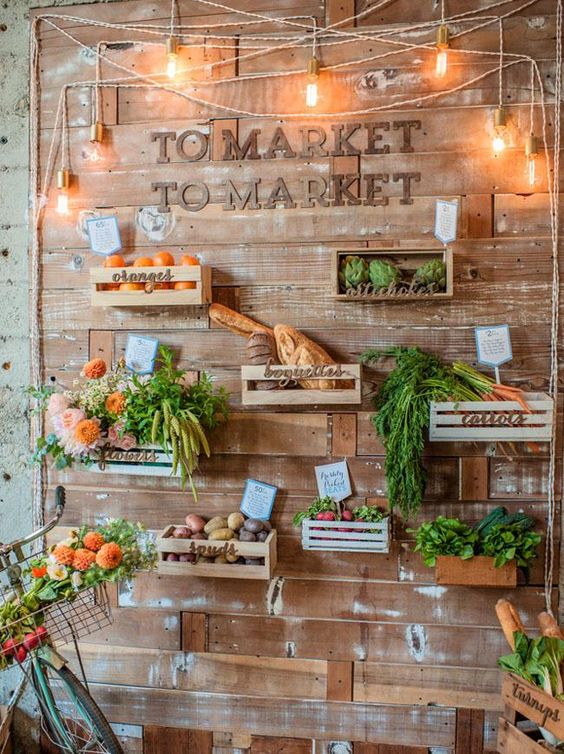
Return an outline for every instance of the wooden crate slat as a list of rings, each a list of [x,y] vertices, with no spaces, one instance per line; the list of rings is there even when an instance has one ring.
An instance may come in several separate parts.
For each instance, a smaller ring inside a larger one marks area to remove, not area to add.
[[[514,674],[505,674],[502,690],[503,702],[514,710],[548,731],[560,740],[564,740],[564,702],[558,700]]]
[[[93,267],[89,270],[91,289],[91,305],[95,307],[104,306],[125,307],[130,306],[176,306],[201,305],[211,302],[211,267],[197,265],[185,265],[165,267]],[[126,282],[145,284],[145,290],[106,290],[98,289],[99,285]],[[173,284],[177,282],[195,282],[195,288],[185,290],[163,289],[155,289],[151,286],[169,282]]]
[[[550,750],[542,746],[533,739],[528,736],[508,721],[500,718],[499,722],[498,745],[498,750],[499,754],[547,754]],[[539,742],[543,740],[539,732]]]
[[[463,560],[457,556],[438,556],[435,568],[435,580],[438,585],[452,585],[486,587],[515,587],[517,583],[517,569],[515,559],[499,568],[494,567],[494,558],[483,556],[475,556],[467,560]]]
[[[269,405],[273,406],[290,405],[319,405],[360,404],[362,400],[361,389],[361,364],[299,365],[299,368],[305,370],[322,366],[341,368],[342,374],[318,375],[306,377],[310,380],[325,379],[340,381],[354,381],[354,388],[316,389],[295,388],[267,390],[258,390],[253,387],[253,382],[268,379],[282,382],[287,378],[270,372],[294,369],[294,365],[273,365],[255,366],[245,365],[241,367],[242,393],[242,405]]]
[[[361,522],[331,521],[318,521],[314,519],[307,519],[302,522],[302,545],[304,549],[311,550],[344,551],[358,551],[385,553],[389,552],[390,542],[390,530],[389,517],[383,521],[372,524]],[[339,531],[339,529],[350,529],[353,531]],[[369,532],[364,530],[370,528]]]

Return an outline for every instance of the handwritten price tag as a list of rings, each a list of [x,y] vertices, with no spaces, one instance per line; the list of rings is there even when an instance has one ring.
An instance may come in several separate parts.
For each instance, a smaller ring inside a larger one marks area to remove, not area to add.
[[[457,234],[457,229],[459,205],[458,200],[446,201],[448,200],[437,200],[436,204],[434,236],[445,245],[456,240]]]
[[[91,251],[96,254],[104,256],[108,256],[114,254],[122,248],[121,240],[117,217],[113,216],[96,217],[86,220],[86,228],[90,245]]]
[[[316,476],[318,489],[320,497],[330,496],[337,502],[345,499],[351,495],[352,491],[347,461],[338,462],[315,467]]]
[[[498,367],[512,359],[512,351],[510,333],[508,324],[499,326],[485,327],[479,327],[475,328],[475,332],[478,362],[493,367]]]

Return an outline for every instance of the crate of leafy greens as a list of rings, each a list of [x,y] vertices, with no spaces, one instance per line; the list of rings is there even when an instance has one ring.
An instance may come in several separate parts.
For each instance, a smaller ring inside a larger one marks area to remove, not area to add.
[[[529,636],[515,607],[507,599],[499,599],[496,605],[496,612],[506,639],[512,652],[498,659],[498,664],[506,673],[502,688],[502,701],[505,706],[505,716],[511,725],[507,731],[501,725],[498,743],[500,752],[507,754],[536,754],[537,749],[517,736],[511,726],[522,725],[518,721],[522,717],[536,725],[538,734],[532,738],[536,743],[542,735],[543,752],[562,751],[564,744],[564,685],[562,671],[564,660],[564,633],[552,614],[542,611],[537,618],[541,636]],[[520,740],[524,745],[519,749],[513,744]]]
[[[388,553],[390,538],[390,515],[377,506],[371,505],[362,505],[350,510],[330,497],[317,497],[307,510],[296,514],[293,520],[295,526],[302,526],[302,549],[329,551]]]
[[[515,587],[517,583],[517,569],[522,569],[528,579],[528,569],[537,555],[537,549],[542,537],[533,530],[535,523],[533,519],[521,512],[509,514],[506,508],[499,506],[472,527],[456,518],[439,517],[433,521],[425,522],[416,530],[407,529],[416,535],[415,551],[421,553],[425,566],[435,567],[435,583],[443,585],[453,585],[495,587]]]

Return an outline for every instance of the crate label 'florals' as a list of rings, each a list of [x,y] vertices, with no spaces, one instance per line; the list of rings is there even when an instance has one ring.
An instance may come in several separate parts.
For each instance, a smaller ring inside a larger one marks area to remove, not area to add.
[[[101,469],[116,451],[130,452],[148,445],[159,446],[172,458],[172,475],[180,474],[183,488],[189,481],[192,491],[196,495],[192,477],[202,452],[210,456],[210,449],[206,433],[227,417],[227,394],[224,389],[214,390],[211,378],[203,371],[197,381],[187,384],[186,372],[173,368],[171,349],[161,346],[155,372],[151,375],[129,374],[121,361],[114,371],[108,371],[105,362],[99,358],[89,361],[82,370],[83,383],[77,379],[74,390],[58,392],[49,387],[29,392],[38,400],[40,410],[46,409],[52,432],[38,439],[34,459],[39,462],[49,455],[59,470],[79,462],[86,465],[98,463]]]

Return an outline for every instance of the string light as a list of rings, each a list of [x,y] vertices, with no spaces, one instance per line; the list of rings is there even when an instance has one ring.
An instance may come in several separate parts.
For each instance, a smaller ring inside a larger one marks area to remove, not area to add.
[[[57,173],[57,187],[58,191],[56,208],[57,214],[68,215],[69,213],[69,200],[68,193],[71,181],[71,172],[66,168],[62,168]]]
[[[166,41],[166,56],[167,60],[166,73],[169,79],[174,79],[177,72],[177,64],[179,43],[177,38],[171,35]]]
[[[526,141],[525,147],[525,151],[527,159],[527,165],[529,185],[534,187],[536,176],[536,168],[535,164],[538,153],[538,141],[536,136],[531,132]]]
[[[100,121],[96,121],[91,125],[89,142],[93,145],[89,152],[88,159],[92,162],[96,163],[103,160],[102,144],[104,136],[104,129],[103,125]]]
[[[507,123],[505,110],[503,106],[503,25],[501,17],[499,20],[499,58],[498,91],[499,103],[494,113],[494,131],[492,141],[492,148],[495,157],[499,156],[506,148],[506,139],[507,135],[506,130]]]
[[[442,24],[437,30],[437,40],[436,44],[437,48],[436,65],[436,75],[441,78],[445,76],[447,72],[448,62],[449,34],[447,25]]]
[[[318,101],[318,83],[320,68],[320,64],[317,58],[317,24],[315,16],[312,20],[313,24],[312,39],[312,56],[308,62],[307,72],[306,101],[306,106],[312,108],[316,106]]]

